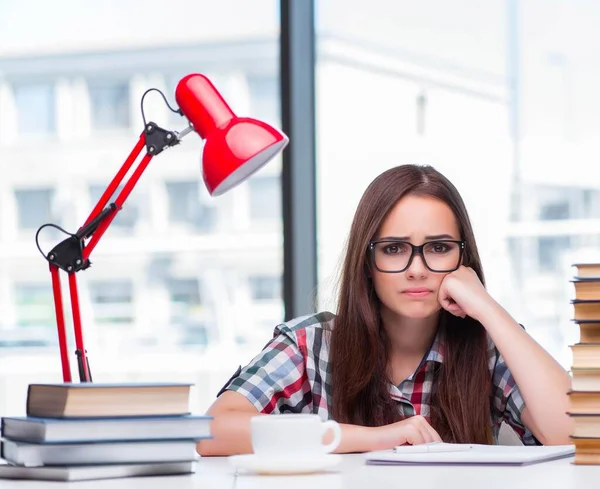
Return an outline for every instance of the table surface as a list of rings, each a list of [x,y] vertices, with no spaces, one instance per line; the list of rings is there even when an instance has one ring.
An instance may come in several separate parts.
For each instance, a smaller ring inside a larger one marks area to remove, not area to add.
[[[342,489],[392,487],[441,487],[445,489],[461,488],[510,489],[524,488],[598,489],[600,485],[600,466],[575,466],[570,458],[526,466],[376,466],[365,464],[364,454],[343,455],[343,461],[334,469],[318,474],[291,476],[261,476],[235,470],[226,457],[200,458],[194,475],[114,479],[65,483],[56,482],[0,480],[1,489],[36,489],[54,487],[109,489],[163,489],[168,486],[183,489],[209,488],[248,489],[278,489],[282,487],[289,489]]]

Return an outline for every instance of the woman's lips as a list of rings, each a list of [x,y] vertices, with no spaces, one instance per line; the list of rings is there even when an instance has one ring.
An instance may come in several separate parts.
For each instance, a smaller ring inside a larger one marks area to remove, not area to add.
[[[417,287],[413,288],[405,289],[402,293],[407,296],[413,298],[424,298],[428,296],[433,292],[431,291],[433,290],[422,287]]]

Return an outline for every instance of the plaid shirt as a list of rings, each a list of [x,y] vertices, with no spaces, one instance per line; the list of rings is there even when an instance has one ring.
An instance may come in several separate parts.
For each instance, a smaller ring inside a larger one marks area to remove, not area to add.
[[[275,329],[273,338],[265,347],[247,366],[239,369],[218,394],[226,390],[236,391],[243,395],[262,413],[315,413],[325,420],[331,418],[331,386],[329,357],[329,340],[336,315],[327,312],[300,317],[279,325]],[[525,445],[538,445],[534,436],[521,422],[521,413],[525,404],[518,387],[504,360],[488,336],[488,364],[493,381],[491,408],[492,433],[496,442],[502,421],[507,422],[518,434]],[[430,350],[414,373],[397,386],[390,383],[390,396],[395,400],[405,418],[418,414],[429,420],[431,394],[436,363],[443,363],[444,343],[443,334],[438,332]]]

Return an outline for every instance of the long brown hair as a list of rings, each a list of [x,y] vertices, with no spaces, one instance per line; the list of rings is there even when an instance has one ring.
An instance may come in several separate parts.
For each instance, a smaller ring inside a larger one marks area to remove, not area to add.
[[[471,224],[462,198],[452,183],[440,173],[430,166],[404,165],[387,170],[371,183],[360,200],[349,235],[345,259],[341,269],[336,325],[331,335],[332,415],[338,422],[370,426],[380,426],[401,420],[402,416],[395,401],[391,399],[389,392],[388,361],[386,343],[380,317],[380,303],[368,276],[369,258],[368,247],[388,213],[400,199],[409,194],[430,196],[446,202],[455,214],[461,237],[466,243],[463,264],[473,269],[484,284],[484,278]],[[441,310],[439,327],[445,328],[445,348],[443,362],[435,376],[430,417],[431,424],[446,442],[490,443],[490,377],[487,364],[487,339],[485,330],[481,324],[471,318],[461,319]]]

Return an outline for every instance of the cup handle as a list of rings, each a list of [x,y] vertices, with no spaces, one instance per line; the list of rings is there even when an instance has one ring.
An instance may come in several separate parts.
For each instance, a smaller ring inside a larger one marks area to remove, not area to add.
[[[329,453],[335,450],[340,444],[342,435],[340,426],[337,422],[332,420],[329,420],[322,423],[323,431],[323,435],[330,429],[333,431],[334,437],[332,441],[329,444],[323,445],[323,449],[324,453]]]

